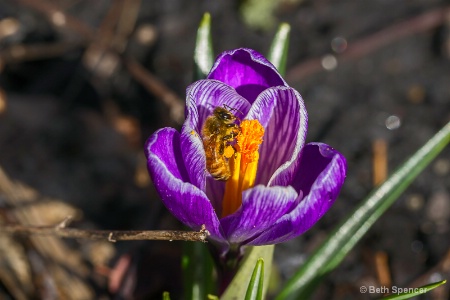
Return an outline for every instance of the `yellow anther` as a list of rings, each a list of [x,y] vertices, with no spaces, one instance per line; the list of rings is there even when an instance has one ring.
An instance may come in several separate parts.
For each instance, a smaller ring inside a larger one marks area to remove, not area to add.
[[[259,147],[263,141],[264,129],[258,120],[243,120],[240,125],[240,132],[237,137],[236,150],[235,156],[230,158],[230,168],[232,173],[231,177],[227,180],[224,194],[223,203],[222,218],[233,213],[239,208],[242,202],[242,192],[247,189],[252,187],[255,182],[257,169],[259,158]]]

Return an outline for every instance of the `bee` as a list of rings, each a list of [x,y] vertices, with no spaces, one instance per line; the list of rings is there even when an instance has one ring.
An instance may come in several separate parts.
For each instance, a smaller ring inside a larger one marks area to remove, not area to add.
[[[216,107],[213,111],[212,115],[207,118],[202,129],[202,138],[206,156],[206,168],[215,180],[227,180],[231,175],[228,159],[225,155],[225,149],[230,146],[232,147],[236,137],[240,133],[239,128],[236,123],[237,117],[230,111],[228,107],[224,105],[224,107]]]

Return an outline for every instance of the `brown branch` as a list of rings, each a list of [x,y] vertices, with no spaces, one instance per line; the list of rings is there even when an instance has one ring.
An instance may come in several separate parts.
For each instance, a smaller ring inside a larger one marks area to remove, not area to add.
[[[385,28],[369,36],[353,42],[349,42],[348,49],[343,53],[337,56],[339,62],[343,62],[358,59],[362,57],[402,38],[430,30],[437,27],[446,21],[450,13],[450,6],[447,6],[434,9],[412,18]],[[313,58],[298,64],[289,70],[286,76],[288,82],[294,82],[323,70],[320,58]]]
[[[182,241],[190,241],[205,242],[210,233],[203,224],[201,231],[173,231],[169,230],[129,231],[92,230],[86,230],[70,228],[66,228],[69,219],[67,219],[55,226],[35,226],[13,225],[4,225],[0,226],[0,232],[25,234],[32,235],[51,235],[63,238],[69,238],[93,240],[107,240],[111,242],[135,240],[160,240],[171,241],[175,240]]]
[[[446,253],[440,261],[433,267],[420,275],[420,277],[414,280],[414,281],[407,285],[407,288],[413,288],[425,285],[430,283],[430,278],[432,278],[433,274],[440,274],[442,277],[442,279],[449,278],[450,272],[450,247]],[[448,285],[446,285],[439,289],[436,289],[431,292],[436,296],[432,299],[445,299],[444,292],[445,290],[447,295],[449,290]]]
[[[117,55],[123,52],[128,37],[132,32],[137,20],[141,0],[120,0],[115,1],[98,29],[92,27],[81,20],[64,12],[60,5],[46,0],[18,0],[19,4],[30,8],[43,14],[57,27],[64,28],[76,33],[85,40],[82,41],[89,45],[87,52],[98,44],[95,55],[100,57],[107,51],[111,51],[112,55]],[[124,58],[125,65],[131,76],[145,88],[150,93],[154,95],[170,109],[170,117],[177,124],[182,124],[184,120],[184,102],[163,82],[147,70],[138,62],[130,58]],[[47,54],[40,49],[26,48],[17,48],[14,55],[7,56],[8,61],[18,61],[25,59],[36,59],[60,53],[60,45],[55,45],[55,49],[51,54]]]
[[[124,51],[128,42],[128,37],[132,34],[136,24],[138,17],[141,4],[141,0],[125,0],[123,4],[124,8],[120,17],[117,24],[115,43],[116,50],[120,53]]]
[[[12,46],[3,50],[0,54],[0,60],[4,63],[19,63],[17,62],[36,60],[44,59],[62,55],[73,49],[81,45],[76,43],[60,42],[56,42],[54,43],[43,43],[28,45],[21,44]]]
[[[144,87],[151,93],[161,100],[165,105],[169,107],[170,111],[170,116],[177,124],[182,124],[184,119],[184,104],[178,96],[173,92],[162,82],[155,76],[151,72],[146,69],[140,64],[134,60],[129,58],[124,62],[129,72],[135,79],[138,82]]]
[[[74,17],[66,13],[57,5],[47,1],[39,0],[18,0],[19,4],[26,6],[45,15],[51,22],[57,26],[63,27],[71,30],[75,32],[80,36],[86,40],[93,40],[96,36],[96,29]],[[60,22],[55,22],[55,17],[60,20]]]

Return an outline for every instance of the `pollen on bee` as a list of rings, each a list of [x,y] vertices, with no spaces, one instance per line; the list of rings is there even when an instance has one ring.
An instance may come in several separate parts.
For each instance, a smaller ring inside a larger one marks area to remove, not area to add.
[[[233,147],[230,145],[229,145],[225,148],[223,156],[229,159],[230,158],[234,155],[235,151]]]

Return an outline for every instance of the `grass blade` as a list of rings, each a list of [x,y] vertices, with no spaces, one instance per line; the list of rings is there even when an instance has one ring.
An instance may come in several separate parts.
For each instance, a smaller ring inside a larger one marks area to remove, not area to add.
[[[205,79],[213,65],[214,59],[214,54],[212,45],[211,30],[211,17],[209,13],[205,13],[200,23],[197,33],[195,50],[194,51],[194,80]]]
[[[188,300],[207,299],[208,295],[216,293],[216,284],[214,280],[214,263],[208,249],[204,243],[184,243],[183,248],[182,266],[183,276],[184,298]],[[196,80],[204,79],[209,72],[213,64],[214,56],[212,47],[211,28],[211,17],[209,13],[205,13],[203,16],[198,28],[195,48],[194,53],[194,70],[193,79]]]
[[[441,281],[437,282],[426,285],[418,288],[414,288],[414,292],[406,292],[388,296],[381,299],[382,300],[398,300],[409,299],[416,296],[427,293],[427,292],[440,286],[446,283],[446,279]]]
[[[264,274],[266,274],[264,279],[263,292],[263,298],[267,290],[269,277],[268,275],[271,271],[272,262],[274,247],[274,245],[269,245],[267,246],[259,246],[247,247],[245,255],[237,273],[225,291],[220,298],[221,300],[225,300],[244,299],[246,295],[248,286],[253,273],[254,267],[258,260],[262,258],[264,261]]]
[[[281,75],[285,75],[286,68],[288,49],[289,43],[290,25],[286,23],[282,23],[279,27],[270,48],[269,53],[267,57],[270,62],[277,68]]]
[[[164,292],[163,293],[162,299],[165,300],[170,300],[170,296],[169,292],[166,291]]]
[[[217,292],[214,277],[214,262],[205,243],[184,243],[182,262],[184,293],[184,299],[188,300],[207,299],[208,294],[213,294]]]
[[[307,298],[311,292],[324,276],[336,267],[353,247],[369,229],[373,224],[394,202],[417,176],[445,147],[450,141],[450,121],[433,137],[409,159],[388,178],[384,183],[372,192],[355,210],[327,239],[308,259],[305,263],[284,287],[276,299],[302,299]]]
[[[252,276],[250,280],[245,297],[245,300],[262,300],[263,298],[264,275],[264,261],[262,258],[258,259],[254,269],[253,272]]]

